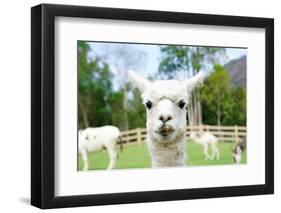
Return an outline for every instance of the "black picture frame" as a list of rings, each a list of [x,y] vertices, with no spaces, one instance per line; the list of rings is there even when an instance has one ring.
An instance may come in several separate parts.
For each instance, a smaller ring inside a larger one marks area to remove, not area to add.
[[[114,204],[146,202],[177,200],[187,199],[210,198],[266,194],[270,194],[274,193],[274,79],[274,20],[269,18],[263,18],[217,15],[139,10],[106,8],[98,7],[74,6],[46,4],[42,4],[31,8],[31,204],[43,209],[50,208]],[[158,22],[206,25],[247,27],[252,28],[261,28],[265,29],[266,35],[265,62],[266,108],[265,112],[266,116],[265,141],[265,184],[259,185],[231,186],[208,188],[167,190],[123,193],[102,194],[63,196],[57,197],[54,195],[55,185],[54,155],[55,151],[55,108],[54,61],[55,57],[54,34],[54,25],[55,17],[68,17],[93,18],[119,20],[126,20],[152,22]]]

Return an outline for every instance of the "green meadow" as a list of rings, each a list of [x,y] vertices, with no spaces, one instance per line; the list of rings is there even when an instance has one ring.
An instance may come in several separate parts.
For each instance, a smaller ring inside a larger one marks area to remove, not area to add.
[[[220,160],[205,160],[202,146],[193,142],[187,142],[187,165],[190,166],[215,165],[233,164],[232,151],[233,146],[234,148],[234,143],[219,142],[218,146],[220,153]],[[145,144],[140,145],[136,144],[137,145],[133,145],[125,146],[122,152],[118,152],[117,166],[116,169],[141,168],[150,168],[151,164],[150,157],[147,148]],[[109,158],[106,150],[98,152],[91,153],[88,155],[89,161],[89,170],[99,170],[106,169],[109,162]],[[83,162],[80,155],[78,161],[78,167],[81,171],[83,167]],[[246,153],[243,153],[242,160],[242,164],[246,164]]]

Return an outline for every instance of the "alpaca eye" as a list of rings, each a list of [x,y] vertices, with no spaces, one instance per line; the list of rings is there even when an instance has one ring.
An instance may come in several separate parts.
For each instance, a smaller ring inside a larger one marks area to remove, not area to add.
[[[178,106],[182,109],[185,105],[185,103],[182,99],[178,104]]]
[[[148,109],[149,109],[153,106],[152,105],[151,101],[147,101],[146,104],[145,104]]]

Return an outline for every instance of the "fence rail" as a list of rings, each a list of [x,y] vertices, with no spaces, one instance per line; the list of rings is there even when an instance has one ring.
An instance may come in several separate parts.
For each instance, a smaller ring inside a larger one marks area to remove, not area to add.
[[[190,132],[198,132],[199,134],[205,132],[209,132],[216,136],[220,141],[227,142],[233,142],[238,143],[242,138],[246,136],[247,132],[247,130],[245,126],[219,126],[205,125],[202,125],[198,126],[187,126],[187,138],[188,136],[189,138]],[[124,131],[121,132],[122,136],[122,141],[127,145],[140,144],[145,143],[146,136],[146,132],[147,133],[145,128],[138,128],[136,129]]]

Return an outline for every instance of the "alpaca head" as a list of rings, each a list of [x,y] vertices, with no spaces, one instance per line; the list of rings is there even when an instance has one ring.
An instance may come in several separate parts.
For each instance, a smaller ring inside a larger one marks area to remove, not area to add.
[[[147,116],[147,120],[146,124],[148,133],[150,138],[159,143],[164,142],[170,142],[175,140],[179,137],[182,137],[186,132],[186,108],[189,103],[189,97],[193,89],[203,81],[205,75],[201,72],[191,78],[187,80],[182,81],[174,80],[160,80],[151,82],[132,71],[128,72],[129,79],[135,87],[136,87],[140,90],[143,102],[146,107]]]
[[[196,141],[197,137],[197,134],[195,132],[191,132],[190,135],[190,139],[194,141]]]
[[[242,154],[244,150],[243,147],[238,145],[233,151],[232,155],[234,160],[234,162],[239,164],[240,163],[242,158]]]

